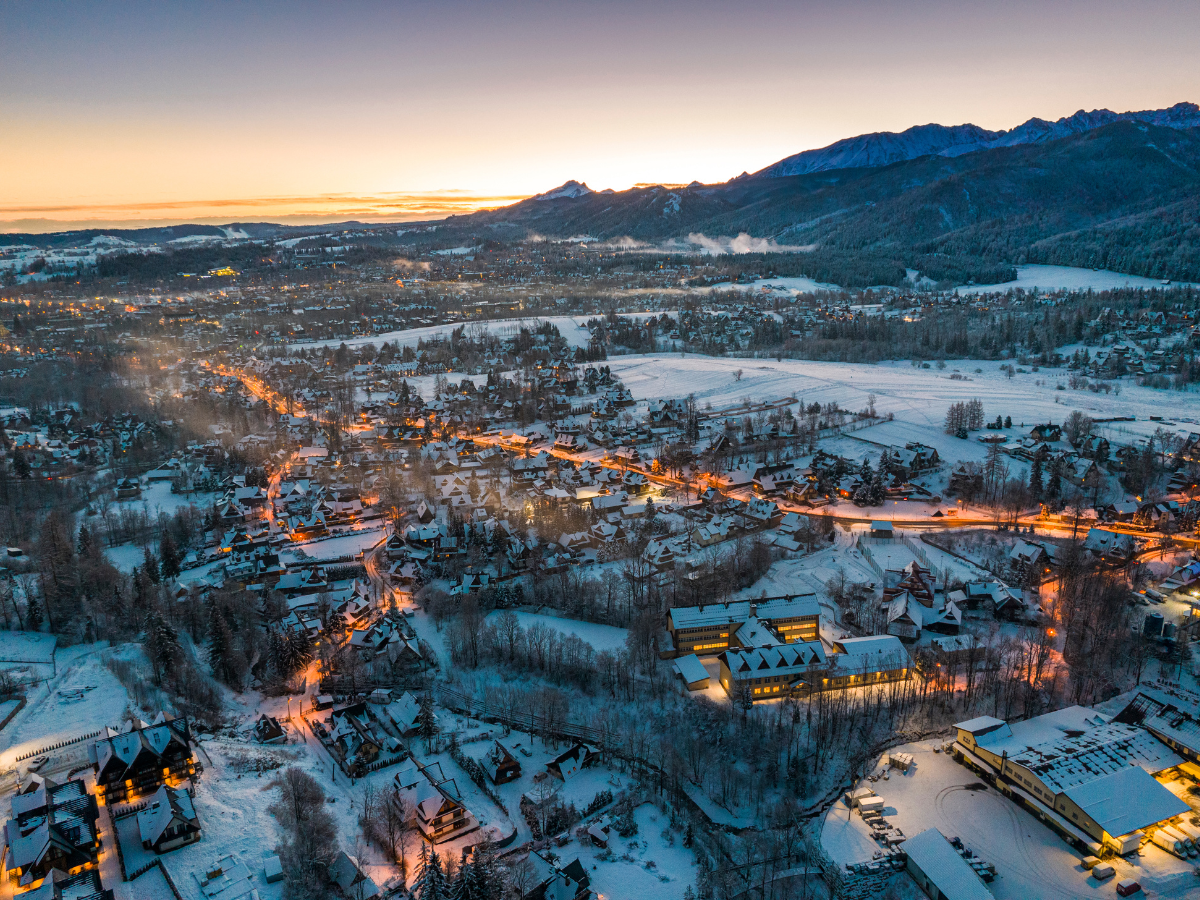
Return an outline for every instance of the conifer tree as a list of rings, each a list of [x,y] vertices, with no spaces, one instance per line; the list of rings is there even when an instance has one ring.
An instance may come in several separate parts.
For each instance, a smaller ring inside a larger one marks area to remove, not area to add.
[[[287,664],[286,636],[282,635],[275,629],[268,629],[266,637],[266,656],[272,669],[279,678],[287,678],[289,674]]]
[[[174,540],[168,532],[164,532],[160,544],[160,556],[161,562],[160,567],[161,577],[165,580],[173,580],[178,577],[181,571],[181,565],[179,555]]]
[[[435,850],[430,850],[427,855],[422,844],[422,863],[421,870],[414,885],[414,891],[421,900],[450,900],[450,892],[440,858]]]
[[[19,448],[12,456],[14,474],[19,478],[24,479],[28,478],[31,473],[31,465],[25,453]]]
[[[428,749],[438,730],[432,695],[426,692],[420,699],[417,723],[420,735],[425,741]]]
[[[295,631],[288,633],[285,637],[289,677],[307,666],[313,658],[313,645],[306,631]]]
[[[466,853],[464,849],[463,858],[450,894],[452,900],[487,900],[480,880],[480,874],[475,862],[467,862]]]
[[[472,863],[477,872],[477,879],[483,900],[500,900],[504,890],[504,882],[497,868],[496,847],[489,838],[475,847]]]
[[[156,584],[160,583],[160,573],[157,559],[147,546],[144,550],[143,570],[151,583]]]
[[[77,544],[77,552],[80,557],[90,556],[94,546],[94,541],[91,533],[85,524],[80,527]]]
[[[880,506],[884,503],[886,496],[886,489],[883,477],[880,473],[876,473],[871,482],[868,493],[868,498],[871,506]]]
[[[870,505],[870,482],[864,481],[859,483],[851,499],[857,506],[866,506]]]
[[[26,626],[29,631],[40,631],[44,620],[44,611],[41,602],[34,598],[30,598],[27,603],[26,610]]]
[[[1029,487],[1031,495],[1036,499],[1040,500],[1044,491],[1042,454],[1039,452],[1034,458],[1031,466],[1029,480]]]
[[[147,619],[146,648],[154,669],[156,681],[161,684],[164,676],[170,676],[182,659],[182,650],[176,633],[168,621],[158,611],[153,611]]]
[[[209,645],[209,659],[214,677],[228,684],[233,684],[238,675],[232,663],[233,643],[232,633],[220,606],[215,603],[210,606],[208,631]]]

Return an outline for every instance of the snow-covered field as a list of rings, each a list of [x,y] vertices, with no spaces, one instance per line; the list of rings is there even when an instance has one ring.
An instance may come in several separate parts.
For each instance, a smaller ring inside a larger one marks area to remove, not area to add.
[[[143,546],[131,543],[126,543],[112,547],[105,547],[104,552],[106,557],[114,566],[122,571],[129,572],[135,567],[141,565],[145,559]]]
[[[36,632],[14,631],[0,631],[0,663],[13,662],[29,662],[45,664],[52,664],[57,639],[54,635]]]
[[[121,501],[113,504],[113,511],[126,507],[142,508],[143,504],[153,517],[160,511],[168,515],[174,515],[179,509],[194,505],[201,510],[211,506],[218,496],[215,492],[205,492],[188,494],[172,493],[170,481],[154,481],[143,487],[140,497]]]
[[[616,900],[633,900],[637,898],[655,898],[659,900],[681,900],[689,885],[695,890],[695,856],[691,850],[682,846],[683,833],[670,827],[668,817],[651,804],[644,804],[635,810],[634,816],[639,832],[628,840],[622,839],[612,832],[608,853],[595,847],[572,845],[563,851],[563,860],[568,862],[577,855],[590,877],[592,889],[601,897]]]
[[[738,283],[726,282],[713,285],[706,291],[738,290],[763,293],[774,292],[785,293],[794,296],[798,294],[813,293],[817,291],[835,291],[840,290],[838,285],[830,283],[821,283],[806,277],[776,277],[768,279],[762,279],[747,283]]]
[[[951,461],[962,457],[959,449],[972,442],[940,437],[947,407],[952,403],[978,398],[983,402],[985,419],[1011,415],[1015,428],[1048,421],[1061,422],[1075,408],[1094,418],[1134,416],[1141,420],[1166,412],[1180,419],[1200,417],[1200,393],[1154,390],[1125,381],[1119,395],[1055,389],[1067,376],[1057,371],[1030,372],[1009,378],[1000,371],[1001,362],[977,361],[948,361],[946,370],[916,368],[906,361],[887,361],[875,365],[787,360],[722,358],[677,354],[642,354],[612,357],[606,363],[638,400],[695,396],[702,409],[710,403],[714,411],[738,406],[745,397],[759,401],[795,397],[807,404],[838,402],[845,409],[857,411],[868,406],[868,395],[875,394],[877,413],[892,414],[900,424],[887,427],[955,451]],[[859,436],[873,440],[874,427],[861,432]],[[957,368],[964,380],[951,379]],[[1195,430],[1182,423],[1177,431]]]
[[[1161,280],[1103,270],[1097,271],[1087,268],[1047,265],[1017,265],[1017,278],[1013,281],[997,284],[957,286],[955,290],[964,295],[1007,291],[1016,289],[1031,290],[1108,290],[1120,288],[1163,288]],[[724,283],[712,286],[711,290],[727,290],[732,289],[761,292],[776,291],[793,295],[825,290],[834,291],[841,290],[837,284],[820,283],[806,277],[777,277],[744,284]],[[887,286],[881,286],[879,290],[892,290]]]
[[[69,666],[47,684],[39,685],[29,691],[27,704],[0,733],[0,768],[13,768],[17,756],[121,722],[128,700],[125,689],[113,674],[103,665],[98,652],[104,645],[82,648],[76,665]],[[86,752],[85,744],[81,743],[55,752],[45,768],[48,774],[68,767]]]
[[[955,289],[961,294],[979,294],[1020,288],[1027,291],[1036,288],[1040,290],[1110,290],[1120,288],[1163,288],[1161,280],[1118,273],[1106,270],[1097,271],[1085,268],[1048,265],[1017,265],[1017,280],[995,285],[977,285],[961,286]]]

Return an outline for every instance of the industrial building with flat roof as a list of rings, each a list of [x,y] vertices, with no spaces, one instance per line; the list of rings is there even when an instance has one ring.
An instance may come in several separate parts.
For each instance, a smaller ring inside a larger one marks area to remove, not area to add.
[[[968,758],[990,768],[993,773],[1056,815],[1042,818],[1074,839],[1074,830],[1122,854],[1136,850],[1149,831],[1191,809],[1152,776],[1183,764],[1183,759],[1149,732],[1077,705],[1013,724],[986,715],[957,724],[956,756],[960,762]]]

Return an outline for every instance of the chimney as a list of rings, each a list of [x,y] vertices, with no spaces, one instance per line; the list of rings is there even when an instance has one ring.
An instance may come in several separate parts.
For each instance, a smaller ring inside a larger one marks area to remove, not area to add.
[[[749,606],[749,613],[750,617],[757,617],[757,604],[752,602]]]

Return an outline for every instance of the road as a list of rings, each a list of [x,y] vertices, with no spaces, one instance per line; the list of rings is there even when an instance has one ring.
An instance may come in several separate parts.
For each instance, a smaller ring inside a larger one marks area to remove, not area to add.
[[[582,454],[556,449],[552,446],[540,446],[536,448],[518,447],[498,434],[475,434],[461,433],[461,439],[520,453],[532,449],[575,464],[588,463],[617,471],[635,471],[645,475],[648,481],[661,487],[689,491],[695,485],[666,475],[651,473],[644,468],[610,460],[594,460]],[[980,526],[995,527],[999,523],[992,514],[969,516],[959,514],[933,518],[929,516],[918,518],[892,518],[882,514],[848,514],[830,511],[822,513],[841,525],[869,524],[874,521],[887,520],[900,529],[938,530]],[[1024,528],[1033,526],[1045,533],[1072,532],[1072,526],[1042,518],[1039,513],[1030,511],[1017,517],[1016,524]],[[776,497],[774,501],[781,511],[810,515],[815,512],[814,508]],[[744,500],[752,499],[753,495],[749,488],[724,491],[729,496]],[[1105,525],[1105,529],[1147,537],[1151,536],[1142,531]],[[1013,525],[1012,519],[1006,519],[1007,524]]]

